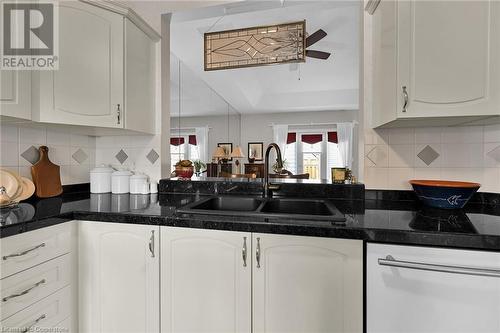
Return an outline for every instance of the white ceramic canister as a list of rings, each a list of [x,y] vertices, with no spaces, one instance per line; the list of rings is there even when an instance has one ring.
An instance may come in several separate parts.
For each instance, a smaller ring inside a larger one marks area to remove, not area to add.
[[[138,173],[130,177],[130,193],[133,194],[148,194],[149,192],[149,187],[148,176],[143,174]]]
[[[129,193],[130,183],[130,177],[132,176],[132,172],[131,172],[127,170],[120,170],[112,173],[112,183],[111,190],[113,194],[120,194]]]
[[[111,192],[111,176],[114,170],[110,167],[103,165],[95,168],[90,171],[90,193],[107,193]]]

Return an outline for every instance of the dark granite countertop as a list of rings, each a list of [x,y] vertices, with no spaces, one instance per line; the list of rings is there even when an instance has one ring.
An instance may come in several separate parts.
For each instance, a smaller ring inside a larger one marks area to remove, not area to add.
[[[327,221],[312,221],[292,219],[255,217],[184,214],[176,212],[178,208],[206,196],[196,194],[122,195],[77,193],[60,197],[24,202],[18,208],[8,212],[2,211],[0,218],[0,237],[5,237],[76,219],[109,222],[159,225],[198,228],[284,234],[359,239],[368,241],[398,244],[438,246],[500,251],[500,210],[497,205],[469,204],[464,210],[448,211],[425,208],[413,200],[396,201],[371,199],[363,200],[353,200],[331,199],[331,201],[346,217],[346,223],[334,223]]]

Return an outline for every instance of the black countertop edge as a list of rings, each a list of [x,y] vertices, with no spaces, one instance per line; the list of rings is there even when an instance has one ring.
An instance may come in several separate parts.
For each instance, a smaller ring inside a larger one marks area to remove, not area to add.
[[[208,229],[245,232],[277,234],[302,236],[336,238],[362,240],[367,242],[406,245],[441,247],[445,248],[468,249],[500,252],[500,236],[488,235],[476,235],[453,233],[443,233],[423,232],[400,230],[379,229],[361,228],[340,226],[330,226],[325,227],[305,225],[301,225],[293,223],[250,222],[214,220],[204,219],[192,219],[188,217],[175,217],[169,219],[168,226],[189,228]]]
[[[70,213],[66,214],[63,214],[57,217],[53,217],[36,220],[34,220],[27,222],[3,226],[0,230],[0,239],[3,238],[25,233],[28,232],[63,223],[73,220],[73,215]]]
[[[281,220],[260,220],[240,220],[226,219],[216,216],[189,216],[184,215],[167,217],[125,213],[75,212],[64,214],[59,217],[50,218],[4,227],[1,231],[1,238],[7,237],[74,220],[147,225],[232,231],[277,234],[303,236],[337,238],[361,240],[370,242],[405,245],[430,246],[450,248],[500,251],[500,236],[475,234],[444,233],[397,230],[363,227],[352,227],[341,225],[324,224],[324,226],[307,224],[306,222],[289,222]]]

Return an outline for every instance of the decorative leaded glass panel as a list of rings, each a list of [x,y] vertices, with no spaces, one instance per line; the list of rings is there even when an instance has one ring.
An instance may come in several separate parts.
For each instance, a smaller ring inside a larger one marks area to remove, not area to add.
[[[236,68],[294,62],[305,62],[305,21],[290,23],[260,27],[252,27],[241,29],[205,33],[204,38],[205,66],[205,71]]]

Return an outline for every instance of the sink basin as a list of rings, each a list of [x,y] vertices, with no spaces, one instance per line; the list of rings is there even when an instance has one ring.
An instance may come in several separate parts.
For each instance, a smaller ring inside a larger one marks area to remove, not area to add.
[[[226,196],[217,196],[194,202],[178,209],[178,213],[196,214],[246,216],[255,216],[267,218],[284,218],[306,220],[323,220],[335,222],[344,222],[346,217],[332,204],[326,200],[314,199],[305,199],[279,198],[268,199],[248,197]]]
[[[224,196],[219,197],[213,197],[202,201],[196,202],[189,207],[185,207],[194,210],[217,211],[226,211],[241,212],[256,211],[261,204],[263,199],[255,198],[244,198]]]
[[[272,199],[267,201],[259,212],[266,213],[284,214],[303,215],[326,216],[334,216],[336,213],[336,209],[327,204],[327,202],[323,200],[305,200],[283,199]]]

